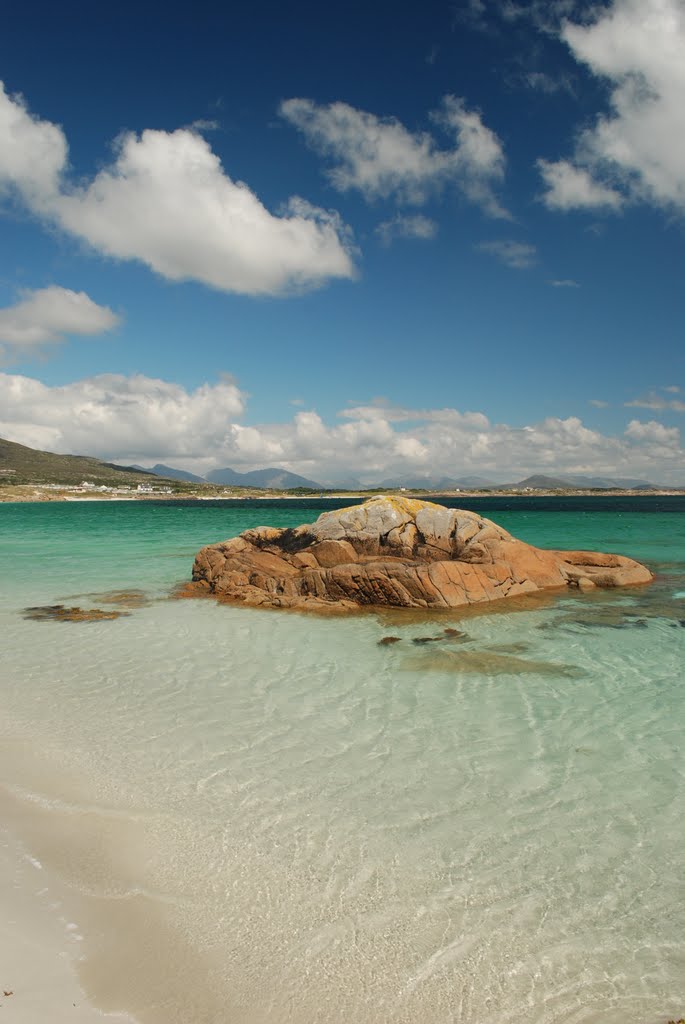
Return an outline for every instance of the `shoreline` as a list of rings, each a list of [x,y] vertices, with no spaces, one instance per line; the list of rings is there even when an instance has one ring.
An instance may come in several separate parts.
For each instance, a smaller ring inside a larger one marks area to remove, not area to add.
[[[10,1012],[12,1024],[156,1024],[180,1024],[218,1020],[227,997],[217,984],[221,959],[196,947],[175,911],[184,907],[184,891],[162,890],[141,865],[160,856],[154,837],[155,812],[142,811],[128,801],[114,802],[80,770],[82,765],[67,764],[62,757],[26,758],[27,741],[14,736],[14,758],[3,751],[0,792],[0,899],[4,915],[0,925],[0,994],[0,1008]]]
[[[195,491],[169,493],[132,493],[128,495],[102,493],[97,495],[77,494],[64,490],[36,485],[0,486],[0,503],[80,502],[84,503],[147,501],[164,502],[187,501],[220,501],[239,502],[260,500],[299,501],[337,500],[363,501],[376,494],[372,491],[342,491],[306,494],[294,494],[286,492],[252,492],[248,494],[202,494]],[[387,495],[399,493],[408,498],[431,501],[447,498],[451,500],[496,498],[515,499],[584,497],[589,498],[624,497],[685,497],[685,488],[631,489],[579,489],[523,490],[459,490],[435,492],[414,490],[400,491],[382,490],[376,493]]]
[[[123,1012],[103,1012],[90,1001],[80,982],[78,966],[82,956],[83,935],[64,902],[58,879],[31,852],[21,838],[4,824],[0,832],[0,898],[3,908],[3,918],[0,924],[0,962],[2,969],[0,1007],[11,1015],[12,1024],[34,1024],[38,1020],[61,1024],[137,1024],[134,1018]]]

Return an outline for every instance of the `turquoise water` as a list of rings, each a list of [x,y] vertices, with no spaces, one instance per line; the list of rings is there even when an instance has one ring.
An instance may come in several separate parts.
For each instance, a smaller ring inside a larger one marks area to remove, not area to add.
[[[167,599],[174,585],[187,579],[196,549],[257,524],[291,525],[310,520],[331,502],[67,503],[0,505],[0,623],[4,640],[0,709],[0,811],[31,852],[67,890],[83,940],[79,973],[93,1000],[104,1009],[127,1009],[143,1024],[398,1023],[661,1022],[685,1012],[685,949],[682,944],[685,686],[685,500],[645,498],[633,500],[482,502],[470,504],[521,538],[542,546],[612,550],[640,558],[659,574],[650,588],[533,602],[509,613],[498,608],[451,620],[389,614],[330,620]],[[25,605],[64,603],[105,608],[109,591],[141,588],[150,602],[114,622],[37,623],[21,617]],[[466,634],[455,641],[442,631],[449,624]],[[402,638],[391,647],[377,645],[389,633]]]

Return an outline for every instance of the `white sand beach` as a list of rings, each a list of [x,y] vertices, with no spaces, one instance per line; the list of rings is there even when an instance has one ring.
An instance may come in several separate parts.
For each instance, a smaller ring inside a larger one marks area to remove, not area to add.
[[[121,1013],[105,1014],[90,1004],[79,983],[78,964],[82,937],[77,923],[71,920],[64,907],[56,878],[48,876],[42,864],[28,854],[11,834],[4,830],[0,834],[0,904],[3,909],[0,921],[0,1020],[14,1024],[106,1024],[133,1024],[133,1018]]]

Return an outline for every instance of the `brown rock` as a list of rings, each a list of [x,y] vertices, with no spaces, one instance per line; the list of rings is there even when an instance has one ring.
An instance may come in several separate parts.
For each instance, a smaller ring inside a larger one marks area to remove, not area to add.
[[[556,551],[535,548],[516,539],[494,523],[471,512],[407,498],[381,496],[349,508],[323,513],[315,523],[287,530],[265,527],[249,530],[237,538],[202,548],[193,565],[193,583],[225,600],[253,605],[318,610],[352,610],[361,606],[441,608],[498,600],[547,589],[630,586],[651,582],[651,571],[628,557],[594,552]]]
[[[342,564],[354,563],[358,561],[358,556],[352,544],[344,540],[324,540],[313,545],[307,553],[314,561],[314,567],[319,566],[327,568]],[[304,555],[300,552],[299,559]]]

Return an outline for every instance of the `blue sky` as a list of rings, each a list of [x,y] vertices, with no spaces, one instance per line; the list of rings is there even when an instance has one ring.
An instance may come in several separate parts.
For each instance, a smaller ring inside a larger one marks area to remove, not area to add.
[[[244,470],[277,464],[322,481],[474,474],[506,481],[532,472],[631,475],[685,486],[681,432],[685,407],[683,308],[685,181],[685,7],[681,0],[613,0],[598,7],[572,1],[520,3],[504,0],[421,4],[292,4],[172,6],[122,3],[110,12],[79,2],[60,6],[30,2],[4,15],[0,64],[0,435],[46,449],[148,464],[159,461],[200,472],[225,465]]]

